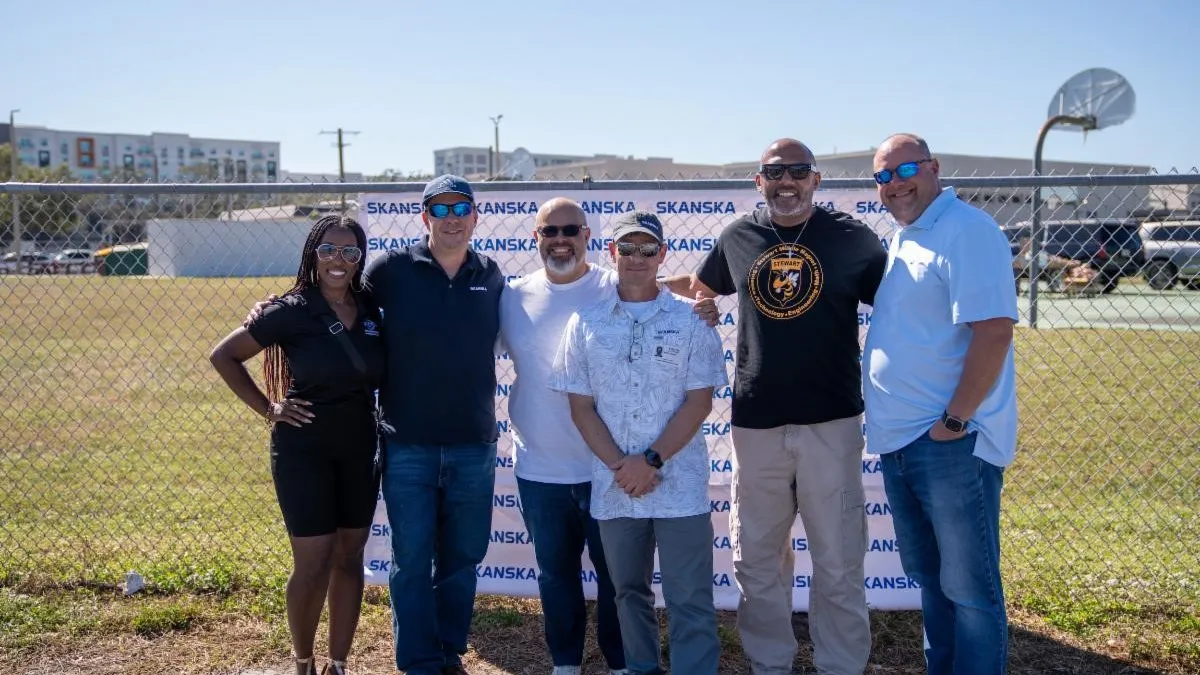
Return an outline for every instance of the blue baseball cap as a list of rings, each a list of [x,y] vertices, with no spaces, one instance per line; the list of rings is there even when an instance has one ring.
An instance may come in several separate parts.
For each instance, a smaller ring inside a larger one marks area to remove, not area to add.
[[[422,205],[426,204],[433,198],[440,195],[450,193],[461,194],[474,203],[474,192],[467,180],[459,176],[448,174],[444,174],[428,182],[423,192]]]
[[[615,220],[612,237],[614,241],[619,241],[624,237],[630,234],[640,232],[648,234],[655,238],[660,244],[663,240],[663,227],[658,217],[652,213],[645,211],[635,211],[622,214]]]

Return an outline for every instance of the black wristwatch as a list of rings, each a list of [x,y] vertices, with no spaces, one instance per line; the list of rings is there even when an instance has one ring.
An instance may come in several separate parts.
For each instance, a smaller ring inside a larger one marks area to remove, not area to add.
[[[942,424],[950,431],[954,433],[961,433],[966,430],[969,421],[956,418],[950,415],[948,411],[944,411],[941,420]]]
[[[663,461],[658,452],[651,448],[648,448],[642,453],[647,463],[652,467],[656,469],[661,469],[663,466]]]

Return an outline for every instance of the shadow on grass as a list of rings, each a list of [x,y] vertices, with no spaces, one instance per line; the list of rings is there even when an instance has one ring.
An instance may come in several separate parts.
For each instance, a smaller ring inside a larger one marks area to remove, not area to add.
[[[477,605],[471,640],[474,660],[512,674],[544,674],[552,668],[543,637],[543,618],[536,603],[506,598],[481,596]],[[1152,675],[1184,671],[1150,669],[1072,646],[1019,626],[1010,627],[1009,675],[1055,674],[1060,675]],[[909,612],[872,612],[872,643],[868,673],[887,675],[924,675],[920,613]],[[718,633],[722,646],[720,673],[729,675],[750,673],[737,636],[735,612],[718,612]],[[807,613],[793,616],[793,626],[800,645],[794,664],[794,673],[815,674]],[[593,611],[584,657],[584,675],[607,675],[608,671],[595,643]],[[659,610],[664,667],[669,667],[669,649],[666,636],[666,613]]]

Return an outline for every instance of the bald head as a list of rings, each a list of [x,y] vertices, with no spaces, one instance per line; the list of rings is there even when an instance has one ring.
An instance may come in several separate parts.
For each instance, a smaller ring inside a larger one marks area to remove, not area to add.
[[[557,197],[544,202],[537,211],[535,217],[535,227],[539,227],[546,222],[553,215],[557,217],[565,217],[580,225],[586,224],[586,216],[580,205],[574,200],[563,197]]]
[[[889,153],[894,149],[904,148],[906,146],[915,146],[926,159],[932,156],[929,146],[925,139],[914,134],[906,133],[898,133],[890,136],[885,139],[877,151],[876,156]]]
[[[797,140],[789,138],[775,140],[764,152],[761,158],[761,163],[770,164],[815,163],[815,158],[811,150],[803,143]]]
[[[814,167],[815,159],[811,150],[802,142],[789,138],[775,140],[762,155],[761,164],[771,170],[761,169],[754,177],[757,189],[764,197],[773,223],[784,228],[806,223],[812,212],[812,196],[820,184],[820,176]]]
[[[881,200],[898,223],[906,227],[916,221],[940,194],[940,164],[932,157],[927,141],[914,134],[903,133],[890,136],[883,142],[875,154],[873,165],[876,176],[890,177],[886,183],[879,183],[877,187]]]
[[[559,197],[548,200],[540,206],[536,214],[534,236],[549,279],[554,283],[568,283],[582,277],[588,270],[586,259],[587,244],[590,234],[585,213],[579,204],[571,199]]]

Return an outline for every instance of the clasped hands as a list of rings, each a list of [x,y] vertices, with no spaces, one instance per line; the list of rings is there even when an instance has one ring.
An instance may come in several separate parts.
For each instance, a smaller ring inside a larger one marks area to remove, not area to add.
[[[658,470],[651,466],[642,454],[633,454],[624,456],[608,466],[614,473],[615,482],[631,497],[637,498],[648,494],[660,484],[661,480]]]

